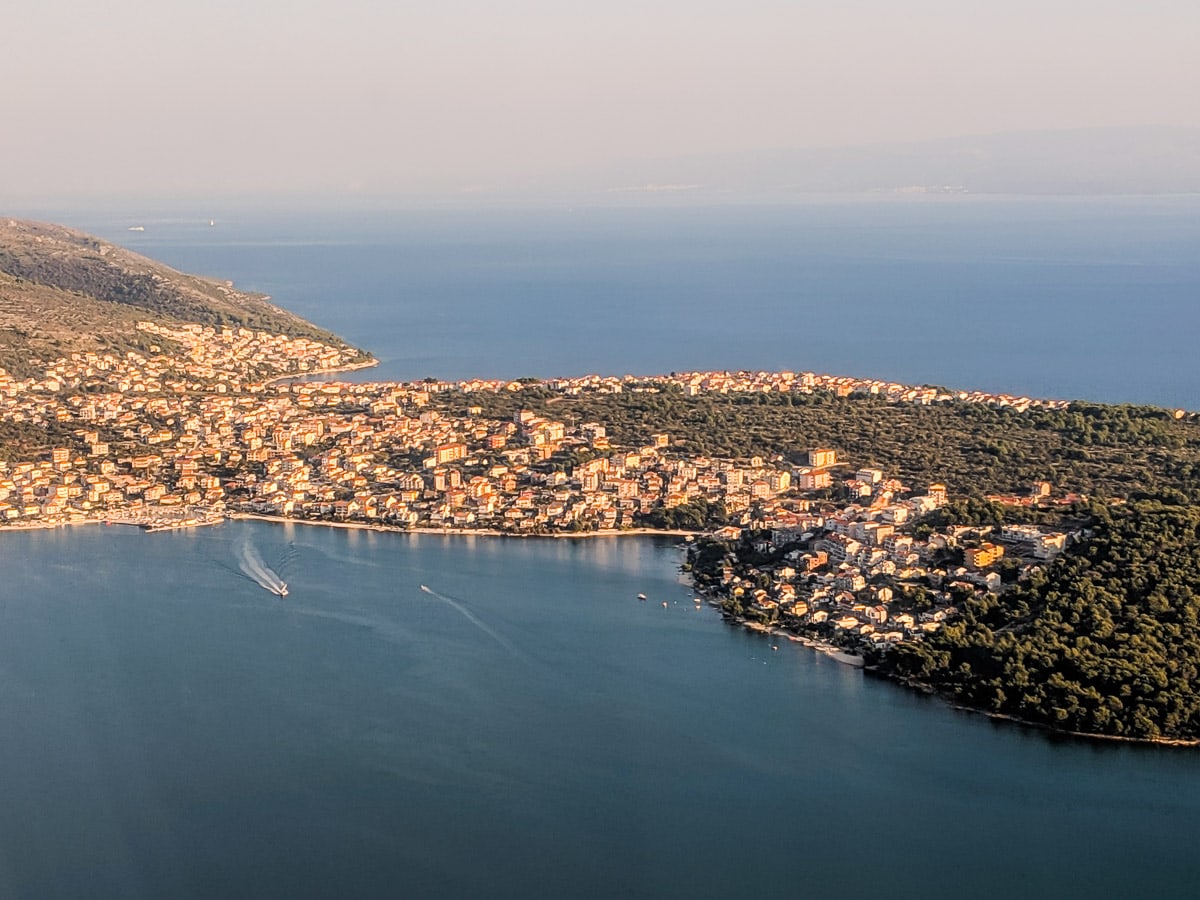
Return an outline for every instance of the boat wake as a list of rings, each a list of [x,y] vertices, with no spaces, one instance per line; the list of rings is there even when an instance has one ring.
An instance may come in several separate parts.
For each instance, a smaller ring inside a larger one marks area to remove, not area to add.
[[[241,544],[237,551],[238,567],[243,575],[266,590],[281,597],[288,596],[288,585],[278,573],[264,562],[256,547],[247,540]]]
[[[509,641],[481,620],[458,601],[450,597],[440,593],[421,583],[419,590],[445,603],[457,611],[476,627],[495,641],[514,656],[523,658],[523,654]]]
[[[234,575],[244,579],[277,596],[286,597],[289,591],[288,585],[279,572],[296,554],[295,546],[291,545],[274,567],[266,563],[257,549],[248,539],[234,546],[233,551],[236,568],[218,559],[209,556],[210,561]]]

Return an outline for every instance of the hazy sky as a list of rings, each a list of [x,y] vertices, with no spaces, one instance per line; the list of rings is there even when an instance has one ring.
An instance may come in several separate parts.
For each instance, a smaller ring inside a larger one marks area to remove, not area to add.
[[[440,190],[492,185],[610,160],[746,149],[854,144],[1031,129],[1148,124],[1200,125],[1200,4],[1192,0],[667,0],[425,0],[202,0],[58,0],[13,4],[4,12],[0,72],[0,196],[141,190],[155,192]]]

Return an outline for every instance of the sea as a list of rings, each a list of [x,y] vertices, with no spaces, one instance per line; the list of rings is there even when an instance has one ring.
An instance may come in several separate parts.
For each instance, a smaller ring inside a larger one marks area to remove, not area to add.
[[[821,199],[798,205],[766,207],[371,210],[187,210],[37,210],[186,271],[232,280],[374,352],[382,365],[355,377],[392,380],[543,377],[706,370],[811,371],[1040,397],[1200,409],[1200,365],[1195,364],[1200,322],[1200,196],[1019,198],[934,195]]]
[[[1194,897],[1199,883],[1200,759],[1194,750],[1077,740],[984,718],[869,676],[799,644],[730,626],[686,584],[677,538],[530,539],[390,534],[316,526],[243,521],[155,535],[102,524],[0,535],[0,898],[553,897]],[[789,208],[323,211],[66,212],[57,218],[184,269],[234,280],[376,352],[382,364],[362,378],[507,377],[726,368],[813,370],[1044,396],[1200,408],[1200,377],[1193,350],[1200,311],[1200,198],[1022,199],[940,197],[817,202]]]

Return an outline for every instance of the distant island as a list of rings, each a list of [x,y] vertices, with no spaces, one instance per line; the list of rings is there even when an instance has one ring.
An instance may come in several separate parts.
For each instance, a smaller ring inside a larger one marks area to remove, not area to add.
[[[692,535],[685,565],[696,584],[730,619],[769,636],[808,642],[870,670],[977,710],[1064,731],[1113,738],[1191,743],[1200,740],[1200,416],[1191,411],[1031,398],[802,372],[694,372],[644,376],[351,384],[303,380],[305,375],[373,365],[371,354],[231,284],[185,275],[89,236],[53,225],[0,219],[0,530],[104,522],[159,528],[188,527],[244,516],[383,530],[573,537],[651,532]]]

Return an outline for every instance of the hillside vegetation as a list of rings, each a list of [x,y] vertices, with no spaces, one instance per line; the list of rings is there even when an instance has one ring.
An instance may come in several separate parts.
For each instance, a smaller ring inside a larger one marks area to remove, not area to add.
[[[89,235],[60,226],[12,219],[0,219],[0,366],[18,376],[26,374],[40,361],[47,361],[77,350],[142,348],[144,340],[132,327],[137,320],[243,327],[295,337],[309,337],[341,348],[347,344],[336,336],[269,302],[265,297],[236,290],[229,284],[180,272]]]
[[[1110,512],[1100,508],[1094,535],[1011,592],[969,599],[962,604],[960,619],[922,642],[900,645],[877,662],[885,672],[911,683],[922,684],[971,707],[1061,729],[1120,737],[1200,740],[1200,696],[1195,689],[1200,673],[1200,509],[1144,503]]]
[[[445,408],[463,410],[470,405],[482,406],[483,414],[509,419],[520,408],[573,423],[592,421],[604,423],[615,444],[638,444],[657,431],[669,434],[673,449],[690,454],[739,458],[780,456],[801,464],[809,447],[832,447],[857,466],[872,464],[916,487],[943,481],[953,496],[970,497],[1026,491],[1033,481],[1048,480],[1059,490],[1113,498],[1147,497],[1200,504],[1200,427],[1194,416],[1179,418],[1162,408],[1075,403],[1066,409],[1033,409],[1023,412],[977,403],[954,401],[923,406],[864,396],[837,397],[831,394],[704,394],[690,398],[674,388],[652,393],[586,394],[571,398],[537,386],[514,393],[435,394],[435,402]]]

